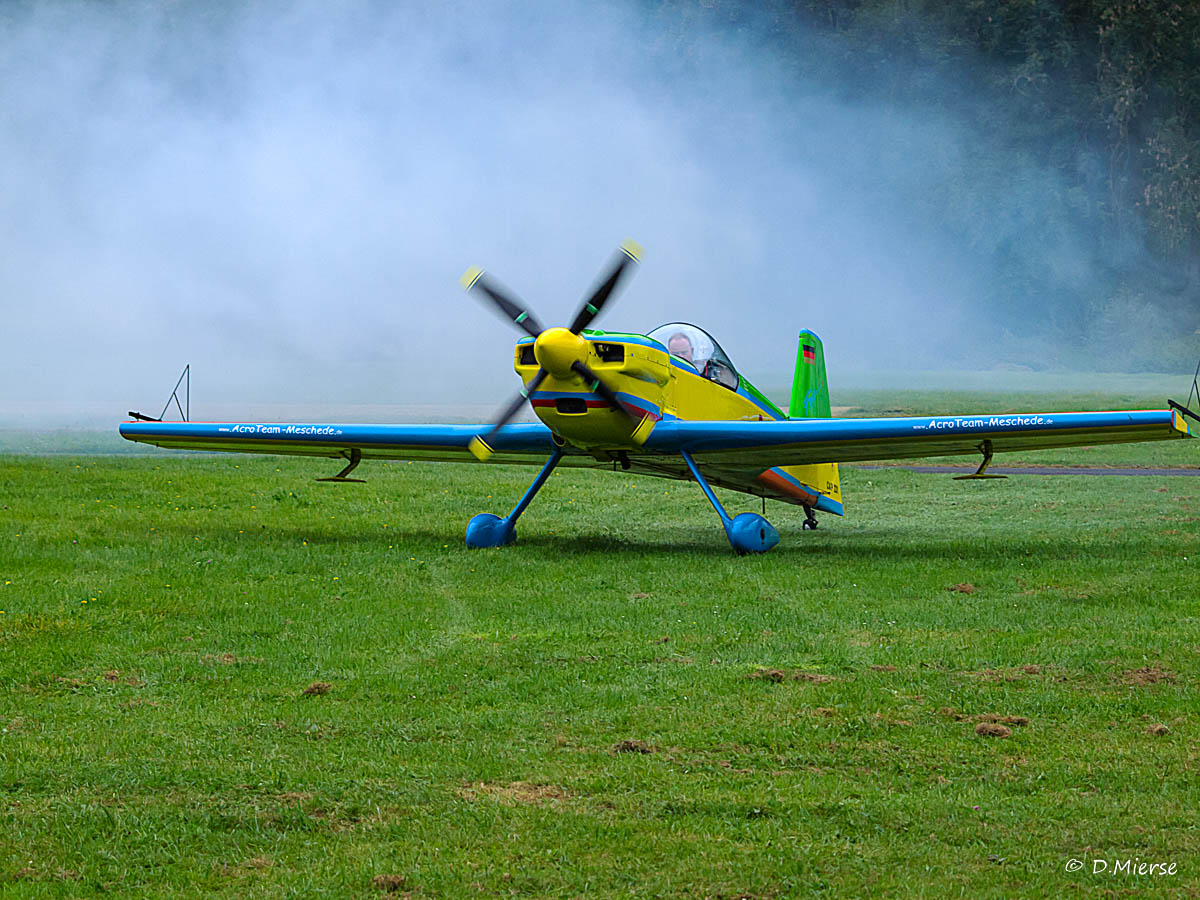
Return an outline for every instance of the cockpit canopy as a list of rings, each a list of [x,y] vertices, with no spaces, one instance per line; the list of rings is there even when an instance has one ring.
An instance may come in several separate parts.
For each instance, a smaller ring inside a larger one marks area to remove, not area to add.
[[[736,390],[739,382],[738,374],[728,357],[711,335],[698,327],[687,323],[669,323],[660,326],[649,332],[648,336],[664,345],[672,356],[692,364],[699,374],[730,389]]]

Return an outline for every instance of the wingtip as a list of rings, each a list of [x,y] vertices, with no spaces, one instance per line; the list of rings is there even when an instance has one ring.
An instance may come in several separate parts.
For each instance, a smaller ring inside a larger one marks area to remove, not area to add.
[[[460,278],[459,283],[465,291],[469,291],[483,274],[484,270],[480,267],[476,266],[470,266]]]
[[[620,249],[633,261],[640,264],[644,251],[642,246],[632,239],[627,239],[621,243]]]
[[[479,437],[477,436],[472,438],[468,445],[469,450],[478,460],[486,462],[494,455],[495,451]]]

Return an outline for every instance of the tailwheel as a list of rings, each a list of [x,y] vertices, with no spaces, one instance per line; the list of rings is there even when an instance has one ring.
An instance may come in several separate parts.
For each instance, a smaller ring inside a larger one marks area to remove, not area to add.
[[[802,525],[802,530],[815,530],[818,526],[818,521],[811,507],[805,506],[806,518]]]

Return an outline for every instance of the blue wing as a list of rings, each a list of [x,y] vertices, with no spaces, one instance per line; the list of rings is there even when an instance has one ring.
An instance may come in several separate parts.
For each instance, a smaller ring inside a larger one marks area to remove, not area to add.
[[[971,416],[936,416],[893,418],[804,419],[760,422],[667,420],[657,424],[643,448],[653,453],[668,454],[686,450],[702,460],[766,467],[817,463],[929,457],[977,453],[988,440],[994,452],[1020,451],[1088,445],[1161,440],[1190,436],[1189,426],[1181,415],[1173,410],[1148,411],[1035,413]]]
[[[706,421],[664,420],[657,424],[642,448],[629,448],[626,457],[634,473],[687,480],[691,477],[679,454],[682,449],[692,454],[715,485],[795,503],[812,501],[764,490],[761,475],[784,466],[957,455],[981,452],[986,440],[994,453],[1188,437],[1191,431],[1183,417],[1173,410],[1083,413],[1027,413],[1006,415],[763,421]],[[477,462],[468,448],[469,441],[489,425],[406,425],[126,422],[119,427],[124,438],[165,448],[307,456],[346,459],[356,450],[363,459],[384,459]],[[554,448],[551,431],[538,422],[508,425],[489,440],[496,451],[492,463],[543,464]],[[614,458],[566,447],[563,465],[602,467],[616,466]]]
[[[356,449],[363,459],[385,459],[478,462],[467,448],[472,437],[491,427],[485,424],[439,425],[396,425],[297,423],[195,423],[127,422],[120,425],[120,435],[128,440],[171,449],[179,449],[346,458]],[[522,423],[508,426],[489,440],[497,452],[493,462],[543,464],[554,449],[550,430],[540,423]],[[579,454],[563,460],[564,464],[601,465],[593,456]]]
[[[678,454],[682,449],[692,454],[710,482],[726,488],[842,514],[841,501],[825,495],[819,488],[795,481],[783,467],[875,460],[931,457],[982,453],[987,445],[992,452],[1020,451],[1111,443],[1150,441],[1190,436],[1184,417],[1170,410],[1085,413],[1056,413],[844,419],[802,419],[775,421],[702,421],[666,420],[657,424],[639,454],[630,453],[634,471],[685,480],[691,477]],[[780,478],[792,481],[801,490],[778,488]]]

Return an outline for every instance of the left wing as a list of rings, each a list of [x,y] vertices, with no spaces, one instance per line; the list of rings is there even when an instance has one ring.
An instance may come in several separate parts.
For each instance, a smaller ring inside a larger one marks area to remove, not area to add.
[[[1182,438],[1192,434],[1182,415],[1173,409],[1148,411],[1039,413],[966,416],[938,416],[887,418],[805,419],[760,422],[667,420],[656,424],[643,449],[661,454],[689,451],[701,462],[763,468],[820,463],[929,457],[983,452],[986,440],[994,453],[1113,443],[1135,442]]]
[[[656,424],[641,452],[629,454],[634,472],[687,480],[691,476],[678,453],[690,452],[710,482],[726,488],[842,515],[843,509],[836,463],[1056,448],[1107,443],[1148,441],[1187,437],[1191,433],[1182,415],[1171,410],[1087,413],[1029,413],[979,416],[837,419],[797,419],[756,422],[664,420]]]

